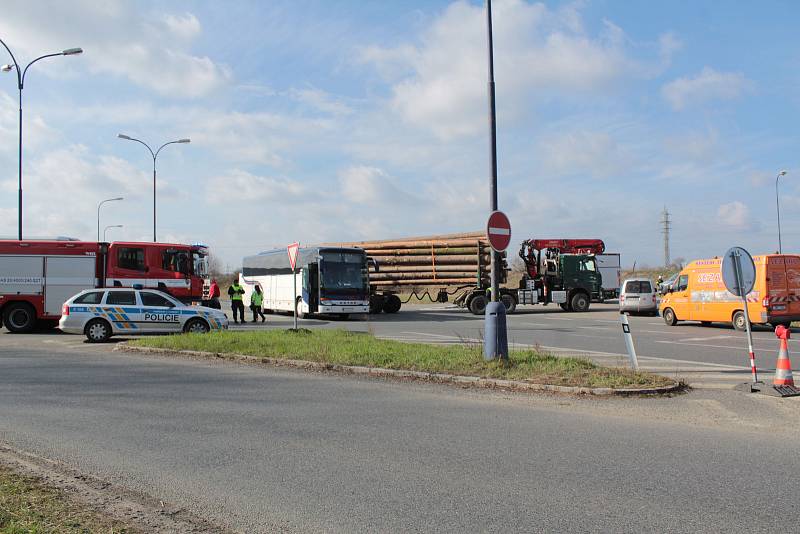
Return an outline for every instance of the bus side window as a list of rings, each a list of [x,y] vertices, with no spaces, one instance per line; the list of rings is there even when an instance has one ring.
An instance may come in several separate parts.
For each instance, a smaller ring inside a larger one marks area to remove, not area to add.
[[[303,267],[302,272],[302,287],[306,292],[310,292],[309,275],[309,271],[308,267]]]

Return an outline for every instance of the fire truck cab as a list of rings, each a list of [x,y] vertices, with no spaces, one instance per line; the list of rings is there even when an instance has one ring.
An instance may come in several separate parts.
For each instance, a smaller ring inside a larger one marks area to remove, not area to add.
[[[0,240],[0,317],[4,326],[11,332],[29,332],[38,324],[54,328],[61,315],[62,304],[72,296],[83,290],[98,287],[131,287],[135,284],[161,290],[186,303],[198,302],[207,297],[209,283],[206,264],[207,247],[200,245],[125,242],[105,243],[68,240],[51,241],[27,240]]]

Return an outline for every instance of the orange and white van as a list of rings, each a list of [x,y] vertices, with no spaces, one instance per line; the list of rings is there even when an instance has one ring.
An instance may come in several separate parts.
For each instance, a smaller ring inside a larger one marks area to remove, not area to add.
[[[721,272],[722,257],[692,261],[685,267],[663,297],[659,306],[659,310],[667,325],[673,326],[679,321],[699,321],[704,324],[715,322],[731,322],[738,331],[746,328],[742,299],[727,291],[723,282]],[[788,325],[793,321],[800,321],[800,255],[772,254],[753,257],[756,269],[756,278],[754,288],[747,296],[749,318],[753,324]]]

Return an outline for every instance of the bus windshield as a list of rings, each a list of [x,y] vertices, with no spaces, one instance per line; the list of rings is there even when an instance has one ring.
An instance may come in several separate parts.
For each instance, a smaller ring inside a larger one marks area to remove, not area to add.
[[[349,297],[365,297],[368,292],[368,279],[366,257],[363,253],[349,252],[322,252],[320,262],[320,287],[321,295],[331,298],[336,296]]]

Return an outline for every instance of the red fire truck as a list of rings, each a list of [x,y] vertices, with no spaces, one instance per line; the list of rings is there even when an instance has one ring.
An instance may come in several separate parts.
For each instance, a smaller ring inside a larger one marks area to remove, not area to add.
[[[5,327],[12,332],[28,332],[38,323],[53,327],[60,317],[63,302],[83,289],[98,287],[129,287],[136,284],[161,290],[185,302],[198,302],[208,298],[207,247],[200,245],[128,242],[101,243],[70,240],[41,241],[37,240],[0,240],[0,316]]]

